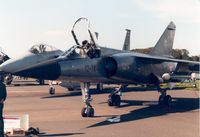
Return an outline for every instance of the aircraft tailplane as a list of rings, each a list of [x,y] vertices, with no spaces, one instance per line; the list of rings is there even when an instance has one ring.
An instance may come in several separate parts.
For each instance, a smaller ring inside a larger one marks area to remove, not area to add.
[[[175,25],[173,22],[170,22],[169,24],[156,44],[154,48],[152,49],[150,53],[151,55],[155,55],[162,56],[171,57],[172,50],[173,46],[174,39],[176,26]]]

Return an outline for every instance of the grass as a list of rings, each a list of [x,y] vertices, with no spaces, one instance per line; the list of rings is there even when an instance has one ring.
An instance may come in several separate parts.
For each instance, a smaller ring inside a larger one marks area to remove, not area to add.
[[[193,84],[190,82],[185,82],[181,83],[180,81],[180,83],[176,83],[174,87],[175,88],[183,88],[189,90],[195,90],[199,92],[200,92],[200,80],[196,80],[195,84],[196,82],[196,87],[193,87]],[[161,87],[164,88],[168,88],[168,85],[166,84],[162,84]]]

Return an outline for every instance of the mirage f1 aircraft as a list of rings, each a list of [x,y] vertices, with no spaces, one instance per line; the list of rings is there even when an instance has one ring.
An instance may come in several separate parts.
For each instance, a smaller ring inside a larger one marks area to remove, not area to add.
[[[176,27],[174,23],[172,22],[168,25],[164,32],[155,46],[149,54],[144,54],[102,47],[98,45],[97,41],[91,32],[89,22],[86,18],[79,18],[75,23],[72,30],[72,34],[76,43],[77,44],[73,46],[63,54],[55,59],[49,60],[45,62],[37,64],[30,64],[30,66],[22,67],[16,64],[23,60],[19,59],[13,59],[9,61],[4,63],[0,66],[1,70],[17,75],[22,76],[43,79],[66,81],[72,81],[81,83],[81,88],[83,99],[86,105],[81,112],[82,117],[94,117],[94,109],[91,104],[91,96],[89,92],[90,83],[92,83],[120,84],[121,86],[110,94],[108,101],[109,106],[119,106],[121,102],[121,93],[126,85],[131,84],[142,84],[155,85],[161,94],[159,98],[159,104],[165,105],[169,105],[171,100],[171,96],[167,94],[166,89],[161,89],[160,84],[165,82],[169,82],[171,78],[170,76],[175,72],[188,71],[192,68],[196,68],[198,72],[199,70],[200,62],[197,62],[185,60],[174,59],[171,55],[175,32]],[[88,21],[88,30],[90,38],[90,41],[85,40],[80,44],[74,32],[74,28],[79,20],[84,20]]]

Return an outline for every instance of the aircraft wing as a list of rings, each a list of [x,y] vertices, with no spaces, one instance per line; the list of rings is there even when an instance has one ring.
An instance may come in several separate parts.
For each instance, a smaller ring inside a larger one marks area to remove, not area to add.
[[[171,62],[182,63],[187,64],[200,65],[200,62],[194,61],[184,60],[171,58],[167,57],[155,56],[144,54],[137,53],[133,53],[132,57],[133,56],[136,57],[137,60],[144,61],[145,63],[149,63],[153,64],[152,63],[154,64],[164,62]]]

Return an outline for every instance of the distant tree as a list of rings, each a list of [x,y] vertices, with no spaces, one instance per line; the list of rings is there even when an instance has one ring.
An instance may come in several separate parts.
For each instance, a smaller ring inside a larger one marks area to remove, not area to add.
[[[172,52],[172,56],[177,59],[182,59],[182,57],[181,50],[179,49],[173,49]]]
[[[140,53],[149,54],[152,49],[152,47],[148,47],[150,48],[138,49],[132,49],[131,51]]]
[[[198,56],[191,56],[190,59],[192,61],[200,61],[200,55]]]
[[[189,51],[185,49],[173,49],[172,52],[172,56],[177,59],[184,59],[189,60],[190,59],[189,55]]]
[[[189,56],[189,51],[185,49],[181,49],[182,59],[190,60],[188,59],[190,59]]]

